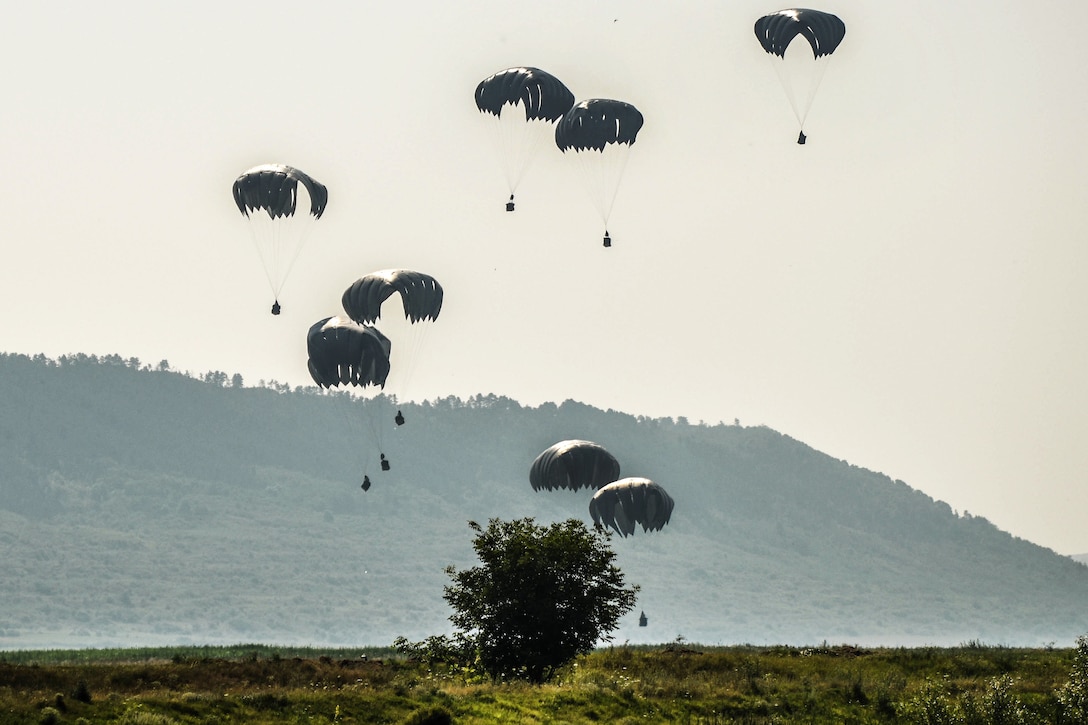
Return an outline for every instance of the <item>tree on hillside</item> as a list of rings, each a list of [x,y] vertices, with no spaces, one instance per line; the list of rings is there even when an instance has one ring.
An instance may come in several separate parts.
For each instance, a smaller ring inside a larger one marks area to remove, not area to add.
[[[638,586],[624,587],[624,575],[614,563],[615,553],[608,547],[610,536],[606,531],[591,531],[577,518],[541,527],[530,518],[506,522],[492,518],[486,530],[473,521],[468,524],[477,534],[473,545],[482,565],[461,571],[446,568],[454,583],[446,587],[444,597],[456,612],[449,618],[475,646],[480,665],[492,678],[511,677],[538,683],[549,681],[559,667],[588,652],[601,640],[609,641],[620,617],[634,608]]]

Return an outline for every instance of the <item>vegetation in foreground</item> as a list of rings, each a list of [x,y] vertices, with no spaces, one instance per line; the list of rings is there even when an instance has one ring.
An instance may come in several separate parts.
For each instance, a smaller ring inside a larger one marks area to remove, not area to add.
[[[450,620],[460,630],[452,640],[439,635],[415,646],[399,637],[394,646],[421,655],[420,659],[457,664],[485,672],[493,679],[522,679],[538,685],[551,680],[560,669],[573,662],[578,655],[588,654],[600,640],[611,642],[620,617],[634,607],[639,586],[625,587],[623,572],[614,564],[616,556],[609,546],[611,536],[602,529],[591,531],[578,519],[540,526],[530,518],[507,522],[492,518],[486,530],[474,521],[469,524],[476,533],[473,546],[482,564],[459,572],[453,566],[446,569],[454,583],[445,588],[444,597],[455,611]]]
[[[864,649],[848,646],[808,648],[747,646],[702,648],[679,641],[659,647],[609,647],[579,658],[548,684],[496,681],[469,670],[395,657],[391,651],[334,650],[323,653],[245,645],[232,648],[184,648],[170,651],[100,650],[0,653],[0,720],[6,723],[495,723],[671,722],[695,723],[1083,723],[1088,712],[1088,638],[1081,638],[1074,649],[1021,649],[970,643],[956,648]]]

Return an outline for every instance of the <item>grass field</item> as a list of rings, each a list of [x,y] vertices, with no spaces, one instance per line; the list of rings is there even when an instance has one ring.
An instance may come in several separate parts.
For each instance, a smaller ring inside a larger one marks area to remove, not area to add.
[[[1077,701],[1084,705],[1088,660],[1088,642],[1081,640],[1077,649],[1026,649],[967,644],[954,648],[863,649],[847,645],[809,648],[740,646],[706,648],[682,642],[652,647],[601,648],[566,668],[555,681],[543,686],[492,682],[465,671],[404,660],[387,648],[323,650],[263,646],[0,652],[0,723],[124,723],[154,725],[185,723],[959,723],[1073,723]]]

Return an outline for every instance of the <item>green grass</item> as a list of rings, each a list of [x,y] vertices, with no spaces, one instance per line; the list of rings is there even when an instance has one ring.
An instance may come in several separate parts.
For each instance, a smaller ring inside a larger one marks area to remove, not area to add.
[[[576,661],[547,686],[491,682],[454,669],[406,661],[383,649],[321,650],[259,646],[0,652],[0,722],[27,723],[417,723],[797,723],[1012,722],[1057,723],[1058,689],[1070,679],[1075,649],[1024,649],[970,644],[954,648],[894,648],[865,650],[847,646],[807,648],[738,646],[709,648],[677,643],[662,646],[604,648]],[[1021,720],[985,718],[1010,701]]]

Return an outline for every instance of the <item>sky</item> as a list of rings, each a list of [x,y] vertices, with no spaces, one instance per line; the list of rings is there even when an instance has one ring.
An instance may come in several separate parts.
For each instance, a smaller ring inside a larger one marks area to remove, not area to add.
[[[316,320],[341,313],[340,294],[357,277],[384,268],[408,268],[432,274],[446,289],[442,314],[426,334],[400,395],[415,400],[494,393],[531,405],[571,399],[636,415],[768,426],[830,455],[890,476],[1023,538],[1064,554],[1088,553],[1088,405],[1086,307],[1088,56],[1071,1],[837,2],[817,7],[843,19],[847,36],[830,61],[807,119],[805,146],[778,76],[752,33],[755,19],[783,7],[751,0],[501,1],[152,3],[118,0],[107,3],[24,2],[8,9],[0,34],[2,68],[0,352],[117,354],[196,373],[215,371],[308,386],[304,333]],[[517,211],[510,215],[492,127],[474,106],[473,91],[483,78],[514,65],[540,67],[562,80],[578,99],[611,98],[634,104],[646,118],[619,185],[608,227],[614,246],[601,246],[603,224],[573,159],[545,145],[517,190]],[[281,293],[282,315],[270,316],[271,290],[230,186],[241,172],[266,162],[294,165],[329,187],[329,199]]]

